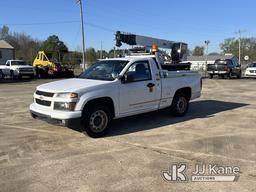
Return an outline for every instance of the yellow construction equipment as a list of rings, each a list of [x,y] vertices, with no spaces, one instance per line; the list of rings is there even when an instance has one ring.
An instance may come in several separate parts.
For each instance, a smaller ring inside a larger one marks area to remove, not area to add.
[[[47,56],[44,51],[39,51],[35,59],[34,58],[33,67],[40,67],[38,66],[45,67],[54,67],[54,63],[50,61],[48,57]]]
[[[48,57],[47,54],[43,51],[39,51],[37,55],[34,60],[33,65],[36,69],[36,73],[39,78],[52,77],[52,78],[57,77],[74,77],[74,72],[66,67],[62,67],[59,63],[51,61],[48,54]]]

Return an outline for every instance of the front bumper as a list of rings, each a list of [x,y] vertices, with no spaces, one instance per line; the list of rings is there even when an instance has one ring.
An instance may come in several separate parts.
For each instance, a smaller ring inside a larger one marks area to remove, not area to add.
[[[228,74],[228,72],[226,71],[208,71],[207,70],[208,74],[217,75],[221,75]]]
[[[35,115],[40,117],[44,117],[53,119],[62,120],[76,119],[81,118],[82,114],[82,111],[66,111],[52,110],[51,108],[47,108],[42,106],[37,105],[36,103],[32,103],[30,106],[30,112]]]
[[[256,77],[256,73],[245,72],[245,76],[248,77]]]

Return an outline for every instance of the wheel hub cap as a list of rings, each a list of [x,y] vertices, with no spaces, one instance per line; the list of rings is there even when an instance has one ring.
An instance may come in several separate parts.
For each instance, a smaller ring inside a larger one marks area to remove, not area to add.
[[[107,127],[108,121],[108,117],[106,113],[102,110],[97,110],[99,111],[96,111],[91,115],[90,120],[90,127],[93,132],[97,133],[101,132]]]

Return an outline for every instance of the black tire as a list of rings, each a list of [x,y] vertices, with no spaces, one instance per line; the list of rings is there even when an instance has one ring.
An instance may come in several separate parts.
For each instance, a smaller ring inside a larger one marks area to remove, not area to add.
[[[189,106],[189,101],[188,97],[181,93],[176,93],[172,102],[171,108],[171,112],[173,116],[179,117],[183,117],[187,113]]]
[[[110,126],[112,120],[112,116],[110,111],[108,107],[103,104],[97,104],[99,105],[92,106],[88,106],[86,109],[84,115],[83,113],[82,126],[85,129],[81,131],[85,131],[87,134],[89,136],[93,138],[98,138],[103,136],[107,133]]]
[[[10,74],[11,79],[13,80],[17,79],[16,78],[13,71],[11,71]]]
[[[36,77],[34,75],[30,75],[30,79],[34,79]]]
[[[209,78],[212,79],[213,79],[213,74],[209,74]]]
[[[4,79],[4,75],[1,69],[0,72],[0,80],[3,79]]]
[[[237,75],[237,79],[241,79],[241,72]]]
[[[227,75],[228,80],[229,79],[232,79],[232,71],[230,71]]]
[[[31,112],[30,113],[31,117],[35,119],[38,117],[38,116]]]

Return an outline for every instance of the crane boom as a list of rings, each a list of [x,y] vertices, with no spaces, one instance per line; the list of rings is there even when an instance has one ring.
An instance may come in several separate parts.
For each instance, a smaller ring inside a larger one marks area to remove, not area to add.
[[[173,41],[161,39],[144,36],[132,34],[126,33],[122,33],[119,31],[117,31],[116,34],[116,46],[119,47],[123,44],[121,43],[125,43],[129,45],[138,45],[143,46],[149,48],[151,48],[153,44],[157,44],[159,48],[168,49],[172,49],[173,47],[173,46],[182,44],[183,45],[187,45],[186,43]]]
[[[139,45],[137,46],[142,46],[148,49],[152,48],[153,45],[157,45],[158,48],[167,49],[171,49],[171,54],[172,62],[174,63],[178,63],[182,61],[186,60],[187,53],[187,49],[188,45],[187,44],[183,42],[179,42],[161,39],[144,36],[126,33],[122,33],[119,31],[117,31],[115,36],[116,38],[116,45],[117,47],[121,47],[123,42],[124,43],[132,46]]]

